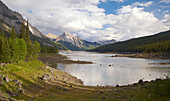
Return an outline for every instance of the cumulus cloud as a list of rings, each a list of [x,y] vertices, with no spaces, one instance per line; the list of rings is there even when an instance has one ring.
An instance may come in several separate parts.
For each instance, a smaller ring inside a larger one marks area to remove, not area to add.
[[[109,0],[111,1],[120,2],[124,2],[124,0]]]
[[[149,1],[149,2],[142,3],[136,2],[131,5],[133,6],[140,6],[147,7],[153,4],[153,1]]]
[[[113,38],[119,41],[120,40],[124,40],[136,37],[149,35],[162,31],[170,29],[169,26],[170,19],[169,15],[165,15],[164,19],[162,20],[157,19],[152,13],[148,12],[145,11],[145,7],[147,7],[154,3],[151,1],[143,3],[136,2],[131,5],[124,6],[117,10],[117,14],[110,14],[106,15],[104,9],[98,7],[97,5],[102,2],[107,2],[104,0],[51,0],[47,2],[46,0],[4,0],[5,3],[11,8],[19,12],[28,19],[29,19],[30,23],[39,29],[39,30],[45,34],[50,33],[57,34],[61,34],[65,31],[79,36],[83,39],[91,41],[106,40],[113,39]],[[112,0],[110,1],[123,2],[123,0],[122,0]]]
[[[166,3],[169,4],[170,2],[170,0],[163,0],[159,1],[162,3]]]

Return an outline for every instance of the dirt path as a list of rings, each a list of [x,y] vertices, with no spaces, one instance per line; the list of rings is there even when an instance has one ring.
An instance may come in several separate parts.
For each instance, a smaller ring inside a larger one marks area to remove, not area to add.
[[[53,87],[55,86],[53,85],[49,87],[40,91],[40,92],[36,94],[29,99],[29,101],[31,101],[38,95],[52,88]]]

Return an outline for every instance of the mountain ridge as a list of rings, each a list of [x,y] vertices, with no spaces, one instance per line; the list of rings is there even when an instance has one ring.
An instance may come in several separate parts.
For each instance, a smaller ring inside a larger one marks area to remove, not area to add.
[[[128,40],[120,42],[119,42],[112,44],[104,45],[100,47],[90,50],[88,51],[103,52],[143,52],[149,49],[150,48],[154,48],[154,46],[159,45],[161,46],[160,47],[165,47],[161,45],[169,43],[169,46],[166,46],[170,48],[170,30],[167,31],[162,32],[152,35],[143,37],[135,38]],[[155,50],[157,49],[152,49]],[[167,50],[169,51],[168,48]]]
[[[77,50],[86,50],[91,49],[102,45],[100,44],[95,42],[91,42],[84,40],[83,40],[79,37],[78,36],[74,36],[71,34],[67,32],[64,32],[63,34],[56,36],[58,35],[52,34],[50,33],[46,35],[48,37],[55,42],[57,42],[61,43],[69,49],[72,50],[76,51]]]
[[[26,22],[28,22],[23,18],[21,14],[15,11],[13,11],[6,6],[1,0],[0,3],[0,30],[3,30],[4,31],[6,36],[10,36],[11,30],[14,25],[16,33],[20,33],[21,25],[23,22],[26,26]],[[37,41],[39,42],[41,46],[55,46],[59,48],[60,49],[65,49],[62,45],[56,44],[53,42],[46,36],[40,32],[37,28],[33,26],[29,23],[29,32],[31,41]]]

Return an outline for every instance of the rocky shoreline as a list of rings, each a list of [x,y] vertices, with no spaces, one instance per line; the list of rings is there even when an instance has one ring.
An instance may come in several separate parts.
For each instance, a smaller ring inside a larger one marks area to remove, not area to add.
[[[93,62],[89,61],[81,61],[77,60],[79,61],[69,60],[66,56],[59,54],[51,53],[45,54],[47,53],[40,53],[38,59],[38,60],[43,62],[43,63],[52,67],[56,68],[57,64],[57,63],[70,64],[93,64]]]
[[[114,55],[110,56],[113,57],[124,57],[137,58],[141,58],[154,59],[170,59],[170,54],[168,53],[138,53],[134,54],[128,54]]]

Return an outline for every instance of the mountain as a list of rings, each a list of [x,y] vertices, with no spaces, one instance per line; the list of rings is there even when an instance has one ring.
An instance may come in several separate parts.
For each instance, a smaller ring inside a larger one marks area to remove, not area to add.
[[[116,43],[116,40],[114,39],[110,40],[100,41],[97,42],[103,45],[109,44]]]
[[[58,36],[50,33],[47,35],[46,36],[55,42],[58,42],[62,44],[69,49],[75,51],[82,50],[86,50],[91,49],[102,45],[96,42],[91,42],[84,40],[80,39],[78,36],[76,37],[69,33],[65,32],[63,34]]]
[[[170,50],[170,29],[169,31],[161,32],[157,34],[149,36],[137,38],[132,39],[125,41],[112,44],[106,45],[104,45],[100,47],[90,50],[88,51],[104,52],[143,52],[149,50],[151,51],[149,52],[152,52],[165,51],[165,50],[169,52]]]
[[[6,36],[10,36],[11,30],[13,26],[14,26],[17,33],[21,32],[20,31],[21,25],[23,22],[26,26],[26,21],[22,16],[22,15],[17,12],[13,11],[6,6],[1,0],[0,2],[0,31],[3,30],[4,30]],[[38,41],[42,47],[43,45],[48,46],[56,46],[60,49],[65,49],[63,45],[59,44],[56,44],[49,39],[48,37],[43,34],[35,27],[30,24],[29,25],[29,30],[30,30],[29,32],[31,41]]]

